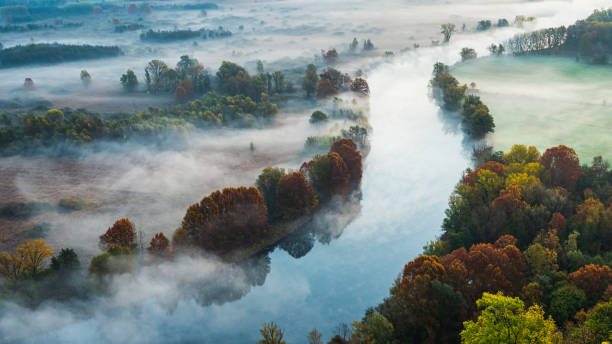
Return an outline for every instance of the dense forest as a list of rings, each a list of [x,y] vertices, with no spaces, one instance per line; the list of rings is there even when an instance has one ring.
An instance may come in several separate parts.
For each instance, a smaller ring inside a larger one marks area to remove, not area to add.
[[[510,51],[515,55],[555,55],[559,54],[576,56],[577,59],[583,59],[588,62],[598,64],[607,64],[612,50],[612,23],[610,19],[612,10],[597,10],[585,20],[581,20],[568,27],[563,26],[555,28],[544,29],[533,32],[518,35],[509,40],[506,44]]]
[[[32,64],[48,64],[87,59],[94,59],[119,56],[122,51],[116,46],[102,46],[80,45],[75,45],[52,43],[53,44],[43,43],[41,44],[31,44],[23,46],[20,45],[0,50],[0,67],[11,67]]]
[[[442,227],[443,233],[440,238],[426,246],[423,254],[408,263],[390,290],[390,295],[379,305],[366,311],[363,319],[346,327],[328,343],[603,343],[612,337],[612,173],[607,162],[596,156],[591,165],[581,165],[574,150],[563,145],[547,149],[542,155],[534,146],[515,145],[506,153],[485,149],[477,154],[479,165],[475,170],[468,169],[452,194]],[[262,334],[266,332],[283,333],[273,324],[265,324]]]

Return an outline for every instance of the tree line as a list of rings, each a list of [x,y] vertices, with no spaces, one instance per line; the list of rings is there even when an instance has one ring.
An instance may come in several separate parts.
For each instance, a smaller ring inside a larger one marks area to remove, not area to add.
[[[612,47],[612,24],[609,19],[611,11],[608,10],[596,11],[585,20],[579,20],[575,24],[568,27],[562,26],[554,28],[548,28],[524,34],[516,35],[505,44],[514,55],[574,55],[578,59],[584,59],[588,62],[598,64],[607,64]]]
[[[93,59],[120,56],[121,50],[116,46],[102,46],[78,45],[51,43],[43,43],[39,44],[20,45],[0,50],[0,67],[9,67],[40,63],[44,64],[48,64],[87,59]]]
[[[144,41],[149,41],[164,42],[182,40],[197,38],[208,39],[213,39],[230,37],[232,33],[220,26],[218,29],[210,29],[202,28],[198,30],[193,30],[189,29],[185,30],[172,30],[168,31],[156,30],[158,31],[150,30],[144,32],[140,35],[140,39]]]
[[[441,102],[443,107],[450,111],[461,111],[463,127],[466,132],[473,137],[478,138],[482,137],[489,133],[493,132],[495,127],[494,120],[487,106],[483,104],[479,97],[474,95],[465,95],[468,89],[468,85],[460,85],[457,79],[450,74],[448,66],[439,62],[434,65],[433,76],[431,84],[434,89],[434,98]]]

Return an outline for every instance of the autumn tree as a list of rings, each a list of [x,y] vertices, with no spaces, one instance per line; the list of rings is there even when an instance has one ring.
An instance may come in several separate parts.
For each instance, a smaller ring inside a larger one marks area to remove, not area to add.
[[[334,152],[339,154],[342,159],[346,164],[350,175],[350,182],[353,187],[359,186],[362,176],[362,157],[359,151],[357,151],[357,146],[352,139],[348,138],[343,138],[334,142],[330,148],[330,152]]]
[[[339,55],[335,48],[329,50],[324,54],[324,58],[327,64],[332,65],[336,64],[338,60]]]
[[[184,103],[188,98],[186,90],[182,86],[178,86],[175,91],[174,96],[176,102],[180,103]]]
[[[302,171],[307,172],[310,182],[318,194],[320,199],[329,199],[336,195],[347,195],[350,191],[350,176],[347,165],[338,153],[332,152],[322,156],[320,155],[315,156],[313,160],[307,163],[302,166]]]
[[[573,227],[577,229],[580,233],[580,239],[581,247],[591,253],[598,254],[612,249],[612,208],[606,208],[604,204],[600,201],[592,198],[588,198],[581,204],[577,207],[575,216],[572,218],[573,222]]]
[[[524,252],[524,256],[531,275],[535,276],[558,269],[557,260],[557,253],[550,249],[545,247],[538,243],[534,243]]]
[[[318,203],[317,197],[313,189],[308,182],[305,176],[300,172],[295,172],[284,176],[278,181],[278,209],[281,216],[287,220],[294,219],[310,212]]]
[[[107,230],[100,238],[100,246],[106,249],[113,246],[118,246],[133,249],[136,245],[136,233],[135,226],[128,218],[123,218],[118,220],[110,227]]]
[[[575,190],[576,184],[578,179],[582,174],[579,163],[579,157],[573,149],[563,145],[559,145],[559,146],[547,149],[541,157],[539,162],[545,167],[548,172],[550,182],[552,186],[560,186],[571,192]]]
[[[169,241],[161,231],[160,233],[155,234],[153,238],[151,239],[149,247],[147,247],[147,250],[151,255],[159,257],[167,257],[172,255],[172,250],[169,244]]]
[[[307,97],[308,97],[312,96],[315,92],[317,88],[317,85],[319,81],[319,76],[317,73],[316,67],[312,64],[309,64],[307,67],[306,74],[304,79],[302,83],[302,87],[306,92]]]
[[[476,321],[464,321],[464,329],[461,333],[461,342],[467,344],[485,344],[489,343],[504,344],[531,343],[540,343],[551,344],[560,342],[561,336],[552,319],[546,319],[543,310],[537,305],[533,306],[526,310],[523,302],[518,298],[505,297],[501,292],[496,294],[484,293],[481,299],[476,302],[481,314]]]
[[[259,330],[262,337],[262,339],[258,340],[257,344],[287,344],[283,339],[284,334],[282,330],[273,322],[269,323],[263,323],[263,328]]]
[[[370,89],[368,84],[366,80],[362,78],[355,78],[352,82],[350,87],[351,91],[356,93],[361,96],[366,97],[370,95]]]
[[[524,164],[532,163],[540,161],[540,153],[535,146],[527,146],[519,144],[514,144],[509,151],[504,153],[502,158],[504,162],[509,165],[513,163]]]
[[[607,288],[612,282],[612,269],[607,266],[602,266],[591,264],[579,268],[580,269],[568,275],[568,281],[584,291],[586,295],[590,305],[592,305],[600,299]]]
[[[238,247],[246,245],[267,235],[269,227],[267,219],[267,210],[264,199],[256,187],[238,187],[236,188],[226,188],[221,191],[216,191],[205,197],[199,202],[189,207],[182,221],[182,228],[191,243],[201,248],[218,254],[222,254]]]
[[[327,79],[322,79],[318,82],[316,91],[317,95],[317,98],[325,98],[336,95],[338,94],[338,90],[334,85],[331,80]]]
[[[43,239],[34,239],[25,242],[16,247],[12,255],[5,252],[0,254],[0,274],[10,280],[17,280],[27,275],[32,277],[42,271],[46,264],[46,260],[52,256],[54,252]]]

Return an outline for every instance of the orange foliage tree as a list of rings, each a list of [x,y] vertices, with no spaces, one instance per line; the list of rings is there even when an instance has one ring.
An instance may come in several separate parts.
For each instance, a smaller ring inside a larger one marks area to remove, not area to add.
[[[151,239],[150,244],[147,250],[151,255],[162,257],[165,256],[169,256],[172,254],[172,250],[169,244],[169,241],[161,231],[160,233],[155,234],[153,238]]]
[[[476,177],[478,173],[483,170],[487,170],[491,171],[495,173],[499,176],[502,176],[504,171],[504,165],[497,162],[489,161],[475,170],[467,174],[463,179],[463,183],[470,186],[474,186]]]
[[[178,86],[175,91],[174,95],[176,102],[182,103],[186,101],[188,98],[187,93],[184,87],[180,86]]]
[[[333,143],[331,147],[330,152],[338,153],[343,160],[346,164],[350,175],[350,184],[354,187],[359,185],[361,181],[362,175],[362,158],[361,153],[357,150],[357,146],[352,139],[348,138],[342,138]]]
[[[136,244],[136,232],[134,224],[126,218],[121,218],[123,219],[118,220],[110,227],[107,230],[100,238],[100,246],[105,250],[110,247],[114,246],[118,246],[132,249]]]
[[[508,295],[518,295],[524,285],[526,266],[522,253],[513,245],[498,248],[491,244],[475,244],[468,251],[464,248],[457,249],[442,259],[442,263],[449,275],[455,278],[450,282],[457,290],[461,291],[469,305],[474,309],[474,302],[485,292],[494,292],[501,291]],[[503,246],[500,241],[495,246]],[[507,237],[502,240],[508,242]]]
[[[269,230],[266,205],[262,196],[256,187],[239,187],[235,188],[226,188],[221,191],[216,191],[205,197],[201,201],[189,207],[182,221],[182,227],[190,243],[206,250],[219,254],[225,253],[235,248],[247,245],[267,235]]]
[[[564,187],[567,191],[574,191],[576,186],[577,180],[581,176],[582,172],[580,168],[579,159],[574,149],[568,147],[564,145],[560,145],[558,146],[547,149],[540,159],[540,163],[546,168],[549,174],[551,185]]]
[[[356,93],[360,95],[361,96],[366,97],[370,95],[370,90],[367,81],[362,78],[355,78],[357,79],[353,80],[350,87],[351,91]]]
[[[52,256],[54,252],[43,239],[35,239],[27,241],[16,247],[12,255],[5,252],[0,254],[0,275],[1,275],[10,280],[16,280],[26,275],[35,275],[41,271],[45,265],[45,261]]]
[[[602,266],[591,264],[582,267],[568,276],[568,281],[584,291],[591,305],[597,302],[602,296],[610,284],[612,284],[612,269],[607,266]]]
[[[311,161],[302,165],[301,169],[302,173],[307,172],[310,181],[321,199],[329,199],[335,195],[346,196],[350,191],[350,176],[347,165],[338,153],[332,152],[322,156],[318,155]]]
[[[315,192],[301,172],[293,172],[292,174],[286,175],[281,178],[278,183],[278,200],[279,210],[284,219],[294,219],[307,213],[317,205],[318,201]]]
[[[325,98],[339,94],[337,89],[334,85],[332,81],[326,78],[322,78],[319,82],[318,81],[316,94],[318,98]]]

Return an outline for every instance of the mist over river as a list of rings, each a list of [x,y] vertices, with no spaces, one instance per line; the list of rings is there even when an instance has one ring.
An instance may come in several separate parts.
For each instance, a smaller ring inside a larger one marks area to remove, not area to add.
[[[450,193],[465,169],[471,165],[470,156],[473,143],[466,141],[458,120],[443,113],[431,98],[428,85],[433,64],[439,60],[449,65],[458,62],[461,47],[474,47],[480,56],[488,54],[486,46],[509,38],[522,29],[508,28],[484,33],[459,34],[448,45],[408,50],[380,63],[373,64],[367,76],[371,91],[369,121],[373,129],[370,139],[371,149],[364,166],[360,207],[358,213],[343,230],[332,235],[333,240],[315,242],[308,253],[298,258],[277,247],[260,266],[263,279],[250,284],[244,272],[209,259],[181,258],[174,262],[145,267],[133,276],[119,276],[110,294],[90,301],[71,304],[45,303],[33,310],[14,305],[7,306],[5,314],[0,315],[0,333],[13,340],[28,343],[207,343],[228,344],[257,342],[262,322],[273,321],[284,330],[287,343],[305,343],[307,332],[316,327],[326,340],[331,337],[337,324],[360,319],[366,309],[381,302],[406,262],[418,255],[426,243],[438,236]],[[607,1],[569,1],[518,2],[504,1],[468,1],[463,7],[438,3],[415,5],[414,12],[439,11],[423,36],[436,35],[439,25],[459,11],[463,15],[487,3],[475,16],[506,17],[506,11],[533,13],[543,16],[536,25],[540,27],[573,22]],[[174,161],[192,167],[187,177],[173,175],[172,182],[155,184],[152,188],[161,193],[180,181],[198,183],[198,172],[209,167],[210,160],[203,162],[191,153],[181,154],[170,152],[160,156],[148,157],[137,172],[121,174],[126,185],[157,175],[147,170],[147,163],[163,165],[170,171]],[[280,122],[295,129],[296,135],[286,133],[278,139],[291,145],[281,158],[265,160],[256,164],[296,164],[295,151],[299,150],[308,130],[305,126],[306,114],[300,114]],[[233,301],[204,306],[184,290],[195,290],[201,278],[210,283],[220,282],[221,288],[247,290]],[[254,180],[255,170],[237,172],[235,177],[227,177],[233,167],[225,166],[211,172],[218,174],[196,190],[190,185],[181,187],[193,193],[220,187],[227,179],[236,184]],[[282,126],[261,134],[245,131],[235,135],[245,148],[252,137],[263,137],[261,149],[274,149],[276,142],[265,138],[266,133],[280,134]],[[173,216],[168,222],[178,224],[186,205],[197,200],[190,197],[168,212]],[[381,44],[391,44],[396,26],[390,24],[386,31],[381,31]],[[72,234],[79,242],[84,236],[64,230],[55,236],[65,241],[68,247]],[[149,221],[153,227],[162,210],[155,208]],[[378,10],[387,13],[393,10],[381,4]],[[224,142],[236,143],[228,133]],[[380,25],[384,25],[379,15],[373,15]],[[413,33],[400,32],[404,37]],[[23,337],[25,332],[36,335]],[[87,217],[79,220],[87,224]],[[167,171],[158,167],[155,171]]]

